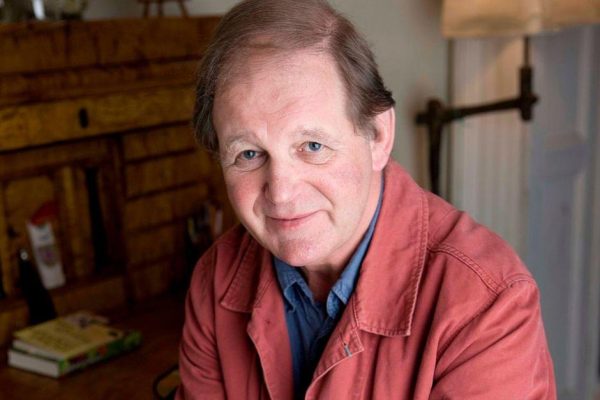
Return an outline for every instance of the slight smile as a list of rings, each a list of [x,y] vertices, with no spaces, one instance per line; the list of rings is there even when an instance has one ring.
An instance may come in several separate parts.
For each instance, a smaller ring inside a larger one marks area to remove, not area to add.
[[[308,213],[291,217],[287,217],[283,218],[267,216],[267,223],[271,225],[278,229],[291,229],[298,228],[309,220],[313,216],[318,213],[316,211]]]

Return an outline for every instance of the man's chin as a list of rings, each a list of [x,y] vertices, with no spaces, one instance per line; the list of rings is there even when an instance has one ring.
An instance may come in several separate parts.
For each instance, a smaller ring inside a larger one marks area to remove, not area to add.
[[[323,250],[320,246],[312,241],[295,241],[292,243],[288,243],[278,246],[274,249],[270,249],[272,254],[289,265],[294,266],[304,266],[313,264],[320,259],[320,254]]]

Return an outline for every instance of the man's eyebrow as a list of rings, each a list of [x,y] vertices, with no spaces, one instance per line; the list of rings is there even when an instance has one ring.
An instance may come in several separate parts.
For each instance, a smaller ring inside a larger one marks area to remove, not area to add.
[[[229,152],[235,146],[242,142],[247,141],[247,134],[241,133],[228,138],[223,144],[223,147],[225,152]]]
[[[332,143],[337,143],[340,141],[332,135],[323,130],[319,128],[308,128],[302,127],[304,128],[299,129],[300,135],[307,138],[314,139],[318,141],[326,141]]]

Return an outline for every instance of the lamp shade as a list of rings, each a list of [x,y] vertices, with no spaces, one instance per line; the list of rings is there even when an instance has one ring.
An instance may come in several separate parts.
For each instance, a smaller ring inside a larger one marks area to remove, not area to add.
[[[444,0],[442,16],[442,30],[444,35],[448,37],[471,37],[494,36],[528,35],[547,30],[553,30],[568,26],[600,22],[600,0]]]

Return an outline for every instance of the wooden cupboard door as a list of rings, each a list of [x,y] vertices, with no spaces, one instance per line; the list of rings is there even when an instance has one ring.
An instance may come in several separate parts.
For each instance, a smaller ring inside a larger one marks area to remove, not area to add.
[[[78,282],[100,272],[111,264],[118,265],[120,234],[118,201],[118,178],[113,160],[113,148],[108,141],[96,141],[83,144],[56,146],[0,155],[0,244],[0,257],[3,284],[6,294],[10,297],[18,295],[18,267],[17,252],[20,247],[32,248],[27,231],[27,223],[40,208],[45,206],[53,210],[49,218],[59,251],[67,284]]]

